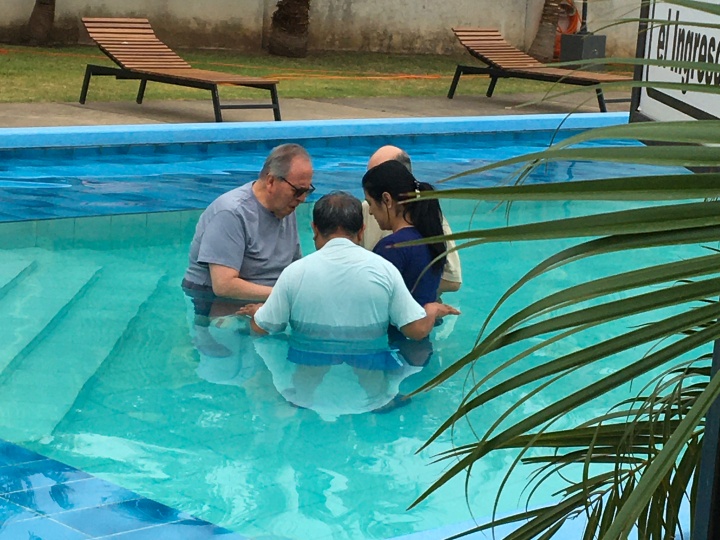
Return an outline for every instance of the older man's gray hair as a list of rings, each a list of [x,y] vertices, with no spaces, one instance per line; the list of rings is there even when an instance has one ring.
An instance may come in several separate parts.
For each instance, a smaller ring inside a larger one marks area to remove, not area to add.
[[[306,149],[300,145],[293,143],[286,143],[273,148],[265,161],[259,176],[262,179],[270,175],[277,178],[286,178],[289,174],[292,161],[297,157],[303,158],[309,161],[311,159]]]

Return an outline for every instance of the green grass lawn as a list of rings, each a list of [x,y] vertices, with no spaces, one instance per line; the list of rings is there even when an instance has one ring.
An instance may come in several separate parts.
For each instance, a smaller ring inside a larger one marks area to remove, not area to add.
[[[230,51],[206,50],[178,50],[179,54],[195,67],[255,76],[270,76],[280,79],[279,92],[281,98],[337,98],[341,97],[442,96],[446,95],[456,64],[474,62],[469,56],[410,55],[346,52],[316,53],[302,59],[292,59],[261,54],[251,55]],[[95,46],[80,46],[56,48],[21,47],[0,44],[0,102],[73,102],[78,100],[86,63],[114,66]],[[88,97],[88,101],[122,101],[135,98],[138,81],[119,81],[111,77],[93,77]],[[148,83],[145,99],[207,99],[207,91],[185,88],[164,84]],[[550,88],[547,83],[505,78],[498,86],[496,94],[541,92]],[[463,94],[484,94],[489,80],[484,76],[463,76],[458,91]],[[221,89],[222,99],[264,97],[266,92],[243,88],[226,87]]]

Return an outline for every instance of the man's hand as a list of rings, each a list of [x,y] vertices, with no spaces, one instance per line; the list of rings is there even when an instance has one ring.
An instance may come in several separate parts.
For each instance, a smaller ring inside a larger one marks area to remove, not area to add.
[[[434,326],[436,319],[449,315],[459,315],[460,311],[453,307],[439,302],[432,302],[424,305],[426,313],[425,317],[408,324],[399,329],[407,337],[414,340],[420,340],[428,336]]]
[[[240,308],[237,312],[238,315],[247,316],[252,318],[258,310],[264,303],[255,303],[253,304],[248,304]]]
[[[453,307],[449,305],[439,302],[433,302],[425,305],[426,313],[433,314],[436,319],[444,317],[448,315],[461,315],[460,311]]]
[[[258,334],[265,335],[269,332],[267,332],[256,324],[254,317],[257,311],[262,307],[263,303],[256,303],[254,304],[248,304],[240,308],[236,313],[242,316],[246,316],[250,318],[250,326],[253,331]]]

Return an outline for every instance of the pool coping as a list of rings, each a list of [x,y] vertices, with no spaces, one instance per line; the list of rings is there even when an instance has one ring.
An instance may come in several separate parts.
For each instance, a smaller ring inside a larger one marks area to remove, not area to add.
[[[0,483],[0,537],[26,537],[39,538],[38,533],[44,538],[69,538],[90,540],[117,536],[126,539],[154,536],[168,538],[180,534],[192,532],[195,539],[247,540],[246,536],[141,495],[109,481],[0,438],[0,469],[3,477]],[[52,492],[69,490],[63,505],[54,498]]]
[[[230,123],[216,124],[173,124],[49,127],[41,128],[0,128],[0,149],[48,148],[154,144],[185,143],[314,139],[330,137],[389,136],[501,132],[516,131],[544,131],[560,129],[588,129],[628,123],[629,113],[583,113],[579,114],[546,114],[518,116],[448,117],[332,120]]]

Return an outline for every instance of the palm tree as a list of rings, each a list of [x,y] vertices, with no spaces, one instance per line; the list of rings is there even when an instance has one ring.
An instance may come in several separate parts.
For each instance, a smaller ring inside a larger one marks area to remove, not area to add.
[[[560,0],[545,0],[538,31],[528,51],[529,54],[542,62],[549,62],[553,60],[553,55],[560,12]]]
[[[549,256],[510,288],[488,315],[473,350],[420,389],[431,389],[473,365],[482,373],[483,362],[490,353],[505,353],[505,361],[474,382],[455,413],[440,427],[425,447],[499,397],[518,396],[498,421],[471,442],[440,454],[450,467],[414,504],[418,503],[459,474],[469,474],[475,463],[489,455],[512,447],[520,452],[510,471],[529,465],[536,468],[529,487],[532,494],[550,479],[560,477],[566,482],[559,502],[477,526],[478,531],[504,522],[521,525],[508,539],[551,538],[569,518],[585,517],[585,538],[624,539],[634,526],[640,538],[675,538],[680,524],[680,507],[688,501],[694,516],[709,494],[698,487],[714,481],[699,475],[704,442],[717,440],[718,427],[705,424],[710,408],[720,406],[720,374],[712,361],[713,345],[720,337],[720,253],[708,244],[720,242],[720,120],[691,121],[639,123],[593,130],[557,143],[545,151],[507,160],[463,174],[515,166],[516,185],[495,188],[455,189],[435,193],[444,198],[507,201],[530,200],[586,200],[663,201],[658,204],[599,214],[454,234],[451,238],[465,241],[464,249],[491,242],[585,237],[580,243]],[[571,262],[614,254],[634,260],[643,249],[682,245],[695,252],[693,257],[649,264],[548,293],[533,288],[541,275],[565,270]],[[584,182],[526,185],[521,182],[531,170],[559,160],[581,161],[612,162],[694,167],[702,171],[693,175],[669,171],[667,175],[606,178]],[[638,394],[604,413],[567,428],[557,428],[558,422],[595,398],[639,380],[644,382]],[[613,320],[624,328],[577,351],[570,345],[576,337]],[[538,299],[496,322],[497,315],[509,300],[525,294]],[[577,144],[611,139],[646,140],[652,145],[611,148]],[[684,0],[669,1],[718,16],[720,5]],[[666,61],[666,65],[720,73],[720,66],[701,63]],[[549,386],[563,383],[570,391],[560,401],[541,399]],[[632,359],[613,371],[598,368],[603,361],[620,353]],[[578,370],[596,367],[591,381],[582,386],[574,376]],[[681,89],[718,94],[716,88],[687,82]],[[711,538],[702,523],[694,519],[696,538]],[[704,449],[717,467],[716,442]],[[673,88],[673,83],[657,82],[654,88]],[[519,409],[537,411],[526,416],[515,414]]]
[[[268,44],[268,49],[271,54],[290,57],[303,57],[307,56],[310,0],[279,0],[272,16]]]
[[[47,44],[50,40],[51,33],[53,28],[55,11],[55,0],[36,0],[28,23],[28,38],[31,45],[42,45]]]

